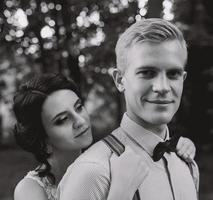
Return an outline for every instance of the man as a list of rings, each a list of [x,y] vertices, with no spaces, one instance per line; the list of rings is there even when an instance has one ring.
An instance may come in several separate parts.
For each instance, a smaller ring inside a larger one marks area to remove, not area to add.
[[[117,67],[112,74],[116,86],[120,92],[124,93],[126,104],[126,112],[124,115],[119,128],[111,133],[120,140],[125,146],[129,146],[142,158],[148,169],[148,173],[144,178],[139,187],[140,198],[144,200],[196,200],[198,187],[198,170],[196,165],[193,160],[193,170],[190,172],[188,165],[173,152],[165,152],[159,160],[155,159],[153,153],[156,145],[170,138],[167,125],[172,119],[179,107],[183,89],[183,84],[186,77],[185,66],[187,59],[187,53],[186,44],[182,34],[179,29],[169,22],[161,19],[147,19],[138,22],[129,27],[121,36],[118,41],[116,47]],[[110,183],[110,154],[106,145],[102,142],[98,142],[82,155],[68,170],[61,182],[59,187],[60,193],[60,200],[74,199],[75,200],[98,199],[107,199]]]

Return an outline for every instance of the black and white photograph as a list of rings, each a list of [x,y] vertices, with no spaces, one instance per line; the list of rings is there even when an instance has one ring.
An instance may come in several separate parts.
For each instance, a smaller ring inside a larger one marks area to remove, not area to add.
[[[0,0],[0,200],[7,200],[207,200],[213,200],[213,11],[213,0]]]

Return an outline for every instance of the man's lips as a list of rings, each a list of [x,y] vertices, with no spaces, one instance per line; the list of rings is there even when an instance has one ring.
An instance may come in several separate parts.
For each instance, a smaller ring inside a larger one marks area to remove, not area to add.
[[[90,127],[88,127],[85,129],[77,135],[73,138],[78,138],[79,137],[89,130]]]
[[[161,104],[162,105],[174,103],[174,101],[172,100],[145,100],[149,103],[156,104]]]

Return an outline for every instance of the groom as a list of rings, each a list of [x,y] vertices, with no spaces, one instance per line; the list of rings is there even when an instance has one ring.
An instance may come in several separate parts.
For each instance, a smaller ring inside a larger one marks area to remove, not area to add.
[[[126,104],[126,111],[120,125],[112,134],[116,137],[126,146],[130,146],[136,154],[140,156],[149,170],[148,174],[144,179],[139,188],[138,187],[141,200],[197,200],[198,183],[199,181],[197,165],[193,162],[191,171],[187,164],[173,152],[167,152],[163,154],[157,159],[153,159],[154,149],[159,143],[169,139],[170,137],[167,125],[172,119],[179,107],[183,89],[183,84],[186,77],[185,65],[187,60],[187,51],[185,41],[181,32],[176,26],[169,22],[162,19],[154,19],[147,19],[137,22],[128,28],[120,37],[117,43],[116,48],[117,67],[114,71],[112,75],[117,88],[120,92],[124,93]],[[59,186],[60,200],[93,200],[97,199],[106,200],[110,186],[110,174],[111,176],[109,161],[110,157],[108,147],[101,141],[95,144],[79,157],[75,163],[69,167]]]

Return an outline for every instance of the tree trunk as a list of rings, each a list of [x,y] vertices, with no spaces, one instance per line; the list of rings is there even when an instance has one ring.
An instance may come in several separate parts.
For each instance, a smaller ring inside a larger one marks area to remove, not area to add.
[[[163,0],[149,0],[147,4],[148,9],[146,17],[149,18],[161,18],[162,16],[162,11],[163,5],[162,7]]]
[[[76,83],[80,88],[81,80],[81,74],[80,69],[78,63],[78,58],[71,55],[70,54],[67,60],[67,64],[70,74],[70,76]]]

